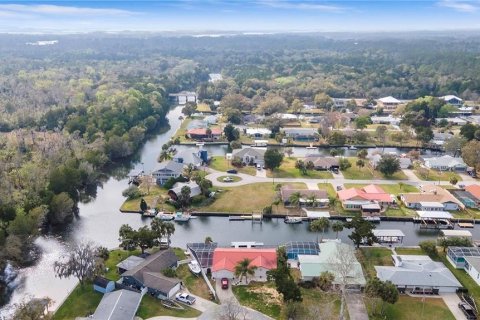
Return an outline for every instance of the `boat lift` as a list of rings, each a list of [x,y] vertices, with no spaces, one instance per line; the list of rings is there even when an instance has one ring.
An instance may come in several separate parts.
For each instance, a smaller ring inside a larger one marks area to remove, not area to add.
[[[416,211],[418,217],[414,217],[414,223],[419,224],[421,229],[452,229],[455,227],[451,221],[453,217],[449,212],[443,211]]]

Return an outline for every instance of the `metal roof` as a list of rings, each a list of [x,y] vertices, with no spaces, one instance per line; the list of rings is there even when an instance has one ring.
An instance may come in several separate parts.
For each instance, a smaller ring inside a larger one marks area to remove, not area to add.
[[[405,235],[401,230],[395,229],[375,229],[374,228],[373,233],[376,237],[405,237]]]
[[[91,319],[98,320],[130,320],[134,319],[136,313],[142,297],[140,293],[122,289],[122,290],[115,291],[107,293],[104,295]]]
[[[472,237],[472,233],[470,231],[466,230],[442,230],[441,233],[446,237],[465,237],[470,238]]]
[[[441,219],[450,219],[454,217],[448,212],[444,211],[443,211],[416,211],[417,215],[421,218]]]

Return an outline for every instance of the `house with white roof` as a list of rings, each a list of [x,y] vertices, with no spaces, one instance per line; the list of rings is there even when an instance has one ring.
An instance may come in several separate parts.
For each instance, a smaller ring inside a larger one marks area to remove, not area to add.
[[[319,134],[317,129],[315,128],[306,128],[296,127],[292,127],[290,128],[283,128],[282,130],[285,134],[286,137],[298,141],[314,141],[318,140]]]
[[[245,131],[246,134],[251,137],[260,138],[268,136],[271,134],[271,130],[270,130],[267,128],[246,128]]]
[[[395,125],[399,125],[401,120],[401,118],[399,117],[395,117],[391,115],[387,115],[389,116],[372,116],[371,119],[373,124],[380,124]]]
[[[408,292],[419,293],[454,293],[462,286],[452,273],[443,263],[434,261],[429,257],[425,255],[392,255],[392,260],[395,266],[375,266],[378,278],[383,281],[390,281],[397,286],[398,290],[402,293]]]
[[[439,98],[443,100],[446,102],[446,103],[454,106],[458,106],[459,107],[463,105],[463,100],[460,98],[454,95],[447,95]]]
[[[446,118],[437,118],[434,120],[438,123],[439,123],[443,120],[446,120],[448,124],[457,125],[463,125],[467,123],[468,121],[462,118],[458,117],[450,117]]]
[[[453,157],[449,155],[443,155],[445,156],[438,157],[424,158],[424,163],[427,168],[442,171],[456,171],[463,172],[467,171],[468,166],[465,163],[462,158],[458,157]]]
[[[401,101],[391,96],[387,96],[389,97],[384,97],[377,100],[377,110],[382,108],[385,113],[391,113],[395,111],[398,106],[402,103]]]

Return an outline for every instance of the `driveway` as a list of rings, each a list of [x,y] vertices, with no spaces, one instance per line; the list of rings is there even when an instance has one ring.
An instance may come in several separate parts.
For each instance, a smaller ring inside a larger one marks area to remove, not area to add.
[[[369,319],[367,310],[364,303],[363,298],[361,294],[353,293],[348,293],[346,297],[346,303],[349,315],[349,319],[352,320],[367,320]]]
[[[467,319],[465,315],[463,313],[458,306],[458,305],[461,301],[457,294],[453,293],[442,293],[441,296],[443,300],[447,306],[454,316],[456,320],[465,320]]]

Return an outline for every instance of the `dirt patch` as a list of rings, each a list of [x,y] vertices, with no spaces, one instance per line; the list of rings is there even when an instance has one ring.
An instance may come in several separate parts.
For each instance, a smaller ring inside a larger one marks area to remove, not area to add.
[[[281,305],[282,303],[282,297],[280,293],[279,294],[275,288],[268,287],[262,286],[261,287],[257,287],[249,288],[248,292],[249,291],[253,293],[259,294],[261,296],[266,298],[262,299],[264,300],[266,304],[274,304]]]

